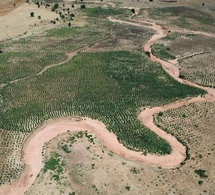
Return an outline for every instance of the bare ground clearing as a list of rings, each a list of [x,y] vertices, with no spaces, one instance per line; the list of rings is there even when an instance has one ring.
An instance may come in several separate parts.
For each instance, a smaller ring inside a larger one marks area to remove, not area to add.
[[[7,15],[0,16],[0,26],[1,32],[0,41],[3,41],[9,39],[15,38],[19,38],[25,36],[36,35],[45,31],[49,29],[58,27],[65,26],[65,23],[61,22],[57,22],[55,25],[50,22],[60,16],[54,12],[51,12],[50,8],[45,8],[44,6],[39,8],[34,4],[32,4],[24,3],[12,11],[6,14]],[[78,26],[82,26],[86,24],[87,23],[85,19],[77,15],[74,21],[72,21],[72,25]],[[34,17],[30,17],[30,12],[34,12]],[[42,17],[40,18],[42,19],[38,19],[38,16]]]

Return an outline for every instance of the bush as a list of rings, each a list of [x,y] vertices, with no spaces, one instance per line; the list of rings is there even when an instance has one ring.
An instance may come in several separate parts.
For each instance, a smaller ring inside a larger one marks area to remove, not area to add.
[[[81,9],[85,9],[86,7],[85,3],[84,5],[83,3],[80,7]]]
[[[135,9],[131,9],[131,12],[134,13],[135,13]]]
[[[32,17],[34,17],[34,12],[31,12],[30,15]]]
[[[205,178],[209,177],[205,174],[206,170],[199,169],[197,170],[193,171],[201,177],[199,178]]]

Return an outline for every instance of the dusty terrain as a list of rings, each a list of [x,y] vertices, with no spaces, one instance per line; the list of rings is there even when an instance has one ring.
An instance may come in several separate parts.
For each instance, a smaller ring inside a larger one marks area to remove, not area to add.
[[[171,154],[166,156],[159,156],[149,155],[145,156],[140,153],[128,150],[119,143],[114,135],[108,132],[103,124],[89,119],[82,121],[75,121],[61,120],[45,124],[36,130],[28,139],[23,148],[23,159],[26,164],[23,172],[18,180],[9,186],[3,186],[0,190],[0,194],[22,194],[28,190],[28,194],[47,194],[47,189],[49,189],[49,194],[70,193],[85,194],[88,188],[87,194],[94,194],[98,193],[105,194],[140,194],[143,190],[148,194],[213,194],[215,189],[212,184],[213,178],[212,174],[201,184],[198,183],[198,175],[194,173],[194,168],[200,168],[202,161],[197,159],[195,166],[189,160],[186,165],[176,169],[168,170],[157,168],[153,168],[147,165],[169,168],[179,166],[181,162],[185,159],[185,148],[172,136],[154,125],[153,120],[153,114],[189,105],[193,103],[200,105],[200,109],[204,109],[204,104],[198,104],[207,101],[214,101],[215,95],[215,90],[210,88],[202,87],[189,81],[178,78],[179,74],[179,70],[174,66],[176,62],[166,62],[152,55],[151,60],[161,63],[164,68],[169,74],[180,82],[204,89],[209,93],[204,97],[198,97],[191,99],[182,100],[163,107],[147,108],[140,113],[139,117],[142,123],[170,142],[173,150]],[[2,40],[18,36],[30,28],[34,26],[42,30],[49,28],[48,21],[56,14],[40,8],[41,14],[47,22],[45,27],[39,24],[37,17],[33,18],[21,15],[14,20],[11,14],[22,13],[26,13],[35,5],[24,4],[11,12],[0,18],[0,28],[5,30],[5,36],[1,36]],[[65,165],[64,170],[60,179],[60,183],[53,180],[53,173],[49,172],[45,173],[41,172],[35,183],[30,187],[35,180],[37,175],[44,166],[44,162],[42,152],[44,144],[49,141],[53,139],[48,145],[48,150],[45,149],[45,162],[55,152],[60,154]],[[73,152],[68,155],[61,151],[57,145],[60,141],[68,139],[68,135],[64,134],[60,138],[59,134],[66,133],[68,130],[73,131],[83,131],[88,130],[99,138],[95,138],[95,144],[91,145],[86,138],[80,139],[68,148]],[[159,25],[152,23],[151,27],[158,32],[147,42],[143,50],[151,52],[150,46],[161,38],[167,35],[168,30],[164,29]],[[142,26],[142,24],[134,21],[129,22],[108,18],[115,22],[123,22],[131,25]],[[214,156],[210,154],[208,160],[210,166]],[[19,24],[20,19],[26,21],[21,28]],[[6,23],[1,21],[8,21],[9,17],[11,21],[11,26]],[[213,172],[212,167],[208,166],[207,173],[209,171]],[[69,61],[76,53],[72,53],[68,58]],[[204,140],[205,136],[204,134],[198,139]],[[35,7],[32,9],[36,12],[39,8]],[[135,160],[144,162],[144,164],[134,161]],[[43,69],[40,74],[47,70]],[[91,151],[86,148],[92,147]],[[206,123],[203,119],[201,123]],[[213,152],[213,147],[209,149]],[[210,136],[206,139],[212,139]],[[206,143],[205,148],[209,146]],[[91,175],[92,179],[88,180]],[[175,178],[179,178],[176,182]],[[61,65],[63,62],[56,65]]]
[[[22,0],[0,0],[0,16],[1,16],[5,15],[9,13],[13,10],[20,6],[21,5],[26,1]]]
[[[77,142],[73,142],[71,138],[75,134],[67,133],[55,138],[45,145],[43,155],[45,163],[56,153],[60,155],[63,171],[60,175],[59,181],[56,181],[53,176],[57,174],[57,170],[48,170],[47,172],[41,171],[36,181],[30,189],[27,194],[37,195],[42,194],[68,194],[74,192],[78,194],[142,194],[143,190],[145,194],[204,194],[213,195],[215,190],[213,185],[214,177],[213,163],[214,155],[214,145],[213,136],[214,116],[213,111],[214,107],[214,103],[197,103],[178,109],[172,109],[170,115],[164,116],[164,121],[158,123],[163,127],[174,124],[172,128],[173,132],[177,132],[176,127],[181,130],[176,135],[185,139],[190,149],[191,156],[182,167],[175,169],[164,169],[154,168],[134,161],[130,161],[117,155],[106,148],[97,136],[92,135],[93,141],[86,137],[76,138]],[[194,171],[198,169],[205,169],[209,178],[200,178]],[[198,118],[198,127],[191,125],[190,121],[196,118]],[[66,153],[61,146],[67,145],[70,152]],[[186,114],[186,118],[181,117],[181,112]],[[208,140],[202,147],[202,140]],[[203,184],[199,185],[198,181],[203,181]]]
[[[53,20],[60,16],[54,12],[51,11],[50,8],[45,8],[45,6],[44,5],[39,8],[35,4],[31,3],[23,3],[15,9],[14,9],[8,13],[1,16],[0,17],[0,26],[1,32],[0,41],[13,38],[19,38],[25,36],[36,35],[43,32],[48,29],[64,26],[63,22],[59,22],[55,24],[51,24],[51,20]],[[76,20],[72,22],[72,25],[77,25],[82,26],[86,24],[86,21],[78,16],[76,16]],[[29,13],[34,12],[34,17],[31,17]],[[0,6],[0,13],[2,13],[2,10]],[[38,19],[38,16],[41,16],[41,19]]]

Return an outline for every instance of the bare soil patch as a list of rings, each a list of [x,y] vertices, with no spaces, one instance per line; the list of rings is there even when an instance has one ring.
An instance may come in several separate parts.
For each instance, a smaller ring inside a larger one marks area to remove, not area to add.
[[[24,0],[0,0],[0,16],[3,16],[9,13],[21,5],[26,1]]]

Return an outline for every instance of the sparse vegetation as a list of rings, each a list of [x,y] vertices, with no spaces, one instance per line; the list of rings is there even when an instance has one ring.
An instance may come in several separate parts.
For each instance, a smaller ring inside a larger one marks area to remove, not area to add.
[[[157,43],[153,45],[152,48],[152,53],[157,56],[163,59],[175,59],[176,57],[174,55],[170,54],[170,48],[164,46],[164,44],[161,44]]]

